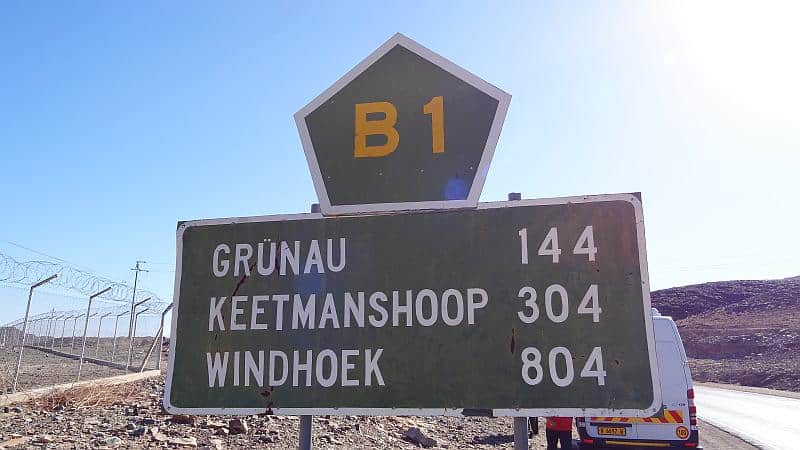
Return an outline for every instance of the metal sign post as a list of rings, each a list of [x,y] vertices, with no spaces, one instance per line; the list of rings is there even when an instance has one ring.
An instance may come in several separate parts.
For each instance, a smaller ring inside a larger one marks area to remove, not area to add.
[[[87,308],[86,317],[84,328],[82,344],[78,370],[76,380],[77,383],[80,379],[85,352],[87,338],[87,334],[89,318],[96,314],[90,314],[93,299],[111,290],[111,287],[108,287],[100,291],[89,296]],[[99,330],[98,335],[99,337]]]
[[[29,292],[25,315],[23,321],[22,334],[13,383],[12,388],[12,393],[16,393],[19,374],[25,342],[27,330],[30,307],[34,289],[47,283],[57,278],[58,274],[53,275],[36,283],[30,287]]]

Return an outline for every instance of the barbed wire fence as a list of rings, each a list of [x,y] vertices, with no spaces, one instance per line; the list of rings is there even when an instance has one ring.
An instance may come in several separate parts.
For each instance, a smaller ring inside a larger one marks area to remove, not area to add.
[[[163,355],[165,317],[172,305],[151,291],[112,280],[72,266],[66,263],[42,260],[20,261],[0,251],[0,298],[27,298],[26,313],[0,326],[0,395],[42,387],[164,367]]]

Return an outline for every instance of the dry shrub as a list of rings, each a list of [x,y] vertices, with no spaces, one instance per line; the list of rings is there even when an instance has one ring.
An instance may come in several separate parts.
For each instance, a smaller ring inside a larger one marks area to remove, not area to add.
[[[42,410],[71,409],[83,409],[108,406],[141,403],[146,400],[146,393],[142,386],[135,383],[127,383],[114,385],[85,385],[51,392],[42,397],[29,401],[28,405],[34,408]]]

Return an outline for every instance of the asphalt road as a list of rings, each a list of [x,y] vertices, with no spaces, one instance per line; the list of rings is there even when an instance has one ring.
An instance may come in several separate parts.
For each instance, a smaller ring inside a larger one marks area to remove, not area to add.
[[[764,449],[800,449],[800,399],[742,391],[695,385],[695,401],[699,418]]]

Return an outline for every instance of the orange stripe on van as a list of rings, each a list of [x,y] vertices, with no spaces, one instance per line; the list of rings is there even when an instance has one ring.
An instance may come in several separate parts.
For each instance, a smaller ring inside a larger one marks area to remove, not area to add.
[[[590,420],[600,422],[623,423],[652,423],[656,424],[669,423],[683,423],[683,418],[681,410],[664,410],[662,417],[635,418],[631,417],[591,417]]]

